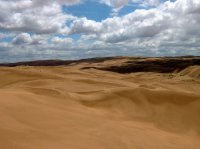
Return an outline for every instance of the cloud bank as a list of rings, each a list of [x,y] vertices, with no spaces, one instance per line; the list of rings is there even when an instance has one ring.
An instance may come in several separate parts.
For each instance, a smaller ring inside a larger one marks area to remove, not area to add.
[[[2,62],[7,61],[18,61],[26,59],[47,59],[51,58],[74,59],[99,56],[130,55],[159,56],[172,55],[200,55],[200,32],[199,28],[200,20],[200,0],[182,0],[170,1],[148,0],[101,0],[100,3],[103,3],[114,9],[119,10],[129,5],[137,4],[138,8],[127,14],[120,16],[113,16],[99,22],[94,20],[90,20],[85,17],[78,17],[63,11],[62,7],[65,5],[66,7],[77,4],[79,5],[83,1],[75,0],[48,0],[44,1],[34,0],[6,0],[8,1],[0,0],[0,57]],[[79,39],[74,39],[73,36],[79,35]]]

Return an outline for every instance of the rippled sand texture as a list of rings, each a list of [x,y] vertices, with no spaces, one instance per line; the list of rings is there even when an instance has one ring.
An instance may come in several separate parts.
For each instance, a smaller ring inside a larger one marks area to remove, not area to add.
[[[79,69],[90,64],[82,63],[77,65],[69,66],[45,67],[28,67],[24,66],[11,68],[5,67],[0,68],[0,148],[3,149],[103,149],[200,149],[200,143],[200,66],[195,66],[189,67],[178,73],[160,73],[144,72],[125,74],[121,74],[112,72],[93,69]]]

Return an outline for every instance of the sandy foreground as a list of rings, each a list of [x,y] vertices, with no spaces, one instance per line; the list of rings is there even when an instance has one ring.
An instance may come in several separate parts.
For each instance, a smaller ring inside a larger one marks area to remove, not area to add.
[[[89,64],[84,63],[76,65],[68,66],[46,67],[33,67],[23,66],[10,68],[6,67],[0,67],[0,148],[3,149],[100,149],[200,149],[200,144],[200,66],[192,66],[177,73],[170,74],[166,73],[141,72],[137,73],[123,74],[93,69],[79,69]]]

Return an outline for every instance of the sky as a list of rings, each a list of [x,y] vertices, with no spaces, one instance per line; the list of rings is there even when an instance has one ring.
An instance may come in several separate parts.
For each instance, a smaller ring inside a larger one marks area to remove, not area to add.
[[[49,59],[61,59],[66,60],[77,59],[81,59],[93,57],[118,56],[170,56],[193,55],[200,55],[200,0],[123,0],[37,0],[0,0],[0,63]]]

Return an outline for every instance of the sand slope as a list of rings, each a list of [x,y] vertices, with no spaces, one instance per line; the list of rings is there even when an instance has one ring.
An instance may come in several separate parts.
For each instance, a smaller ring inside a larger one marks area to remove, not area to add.
[[[65,67],[64,66],[52,67],[24,67],[26,66],[12,68],[4,67],[0,68],[0,148],[5,149],[64,149],[68,148],[73,149],[112,149],[153,149],[157,148],[162,149],[189,149],[198,149],[200,145],[200,92],[199,66],[195,66],[187,68],[176,74],[142,73],[121,74],[91,69],[83,70],[79,69],[89,64],[82,63],[78,65]]]

